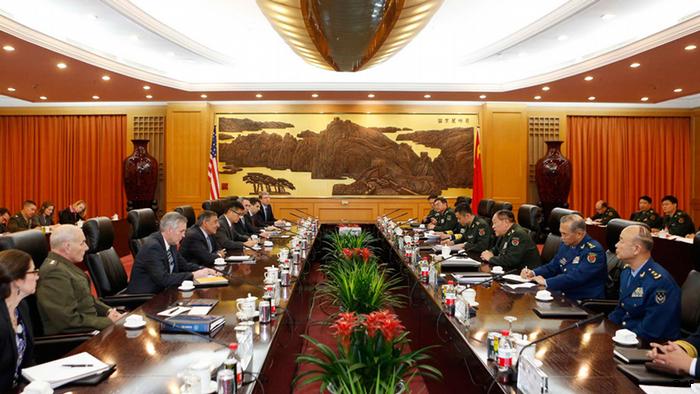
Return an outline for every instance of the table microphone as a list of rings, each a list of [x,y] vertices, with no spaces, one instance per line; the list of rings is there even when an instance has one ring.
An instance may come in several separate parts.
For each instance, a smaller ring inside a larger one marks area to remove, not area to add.
[[[276,229],[281,231],[290,233],[295,235],[299,235],[298,233],[287,229],[278,227],[274,225],[272,225],[270,226]]]
[[[382,216],[389,218],[387,217],[393,214],[401,210],[401,208],[398,208]]]
[[[291,212],[287,212],[291,215],[297,218],[298,219],[304,219],[304,218],[300,216],[295,214],[296,213],[289,211]]]
[[[407,215],[409,213],[404,211],[404,212],[397,216],[389,218],[392,222],[393,221],[397,219]]]
[[[518,354],[518,359],[513,369],[514,377],[513,381],[517,379],[517,374],[519,366],[519,362],[523,352],[526,348],[563,333],[572,329],[577,328],[605,317],[605,313],[600,313],[591,317],[580,321],[537,339],[537,340],[531,342],[523,347]]]

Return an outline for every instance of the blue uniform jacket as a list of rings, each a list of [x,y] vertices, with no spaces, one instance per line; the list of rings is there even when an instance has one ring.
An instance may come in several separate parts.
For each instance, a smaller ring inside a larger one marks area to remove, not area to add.
[[[680,306],[681,296],[679,287],[669,273],[659,264],[650,257],[634,278],[632,275],[630,266],[625,266],[620,277],[620,297],[618,306],[609,316],[610,320],[625,327],[644,339],[655,342],[679,338],[681,313]]]
[[[535,274],[543,276],[546,280],[547,289],[562,291],[570,298],[578,300],[592,298],[605,299],[605,284],[607,280],[607,266],[605,253],[601,245],[587,234],[577,246],[567,246],[562,242],[556,254],[548,264],[539,267],[534,270]]]

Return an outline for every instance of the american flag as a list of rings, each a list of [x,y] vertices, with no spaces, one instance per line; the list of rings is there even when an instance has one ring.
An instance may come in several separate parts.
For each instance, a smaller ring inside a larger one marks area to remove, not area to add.
[[[217,141],[216,126],[214,126],[212,136],[212,140],[210,152],[210,158],[208,166],[208,177],[210,185],[210,199],[212,200],[219,199],[220,196],[219,191],[218,162],[217,157]]]

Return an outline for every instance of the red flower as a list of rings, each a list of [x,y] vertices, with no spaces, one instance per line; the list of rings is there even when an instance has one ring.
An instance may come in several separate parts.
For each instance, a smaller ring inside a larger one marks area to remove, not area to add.
[[[346,248],[345,247],[342,251],[343,255],[348,259],[352,258],[353,254],[353,253],[350,249]]]
[[[362,248],[360,252],[365,263],[367,263],[371,255],[371,251],[367,248]]]
[[[373,337],[377,331],[381,329],[383,319],[383,315],[378,312],[374,312],[367,315],[363,323],[367,330],[369,336]]]
[[[350,337],[353,331],[358,325],[358,316],[353,312],[348,313],[340,313],[338,318],[334,324],[330,326],[330,329],[334,331],[334,335],[340,338],[341,342],[346,349],[348,349],[350,344]]]
[[[380,331],[386,340],[390,341],[402,333],[405,328],[398,319],[396,315],[391,313],[387,310],[373,312],[366,316],[364,323],[363,323],[367,330],[369,336],[374,336],[378,330]]]
[[[396,317],[395,315],[391,315],[392,317],[388,319],[384,320],[383,324],[380,329],[384,337],[387,341],[391,341],[402,333],[405,328],[401,323]]]

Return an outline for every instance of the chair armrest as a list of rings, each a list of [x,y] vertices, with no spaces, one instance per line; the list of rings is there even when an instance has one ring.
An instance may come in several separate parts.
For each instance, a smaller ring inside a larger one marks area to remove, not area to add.
[[[122,306],[128,309],[134,309],[138,307],[149,300],[155,295],[151,294],[119,294],[117,295],[108,296],[100,298],[100,300],[109,306],[116,307]]]
[[[618,304],[618,300],[600,299],[585,299],[580,301],[580,305],[595,312],[608,314],[616,308]]]
[[[97,330],[83,332],[64,334],[38,336],[34,338],[34,358],[37,363],[42,363],[60,358],[70,351],[100,333]]]

